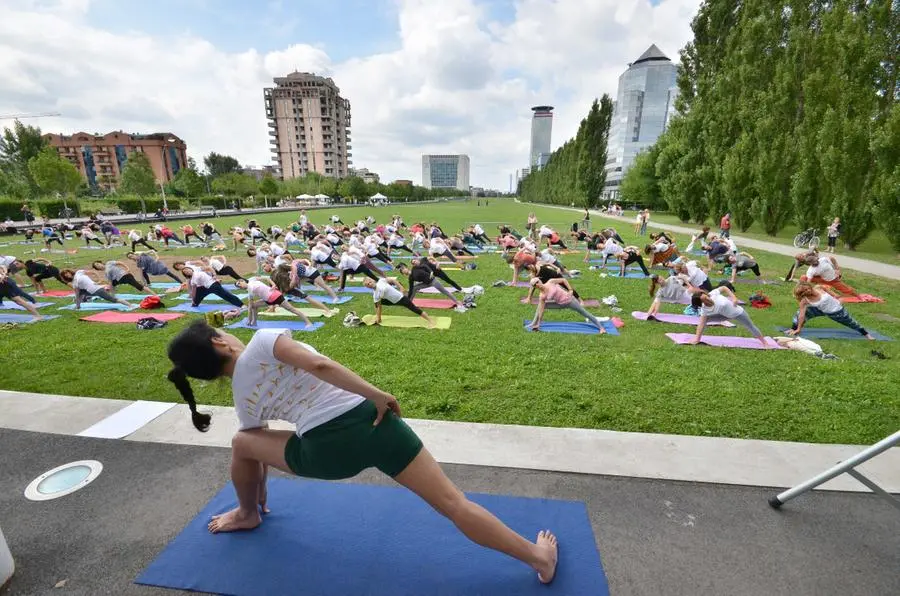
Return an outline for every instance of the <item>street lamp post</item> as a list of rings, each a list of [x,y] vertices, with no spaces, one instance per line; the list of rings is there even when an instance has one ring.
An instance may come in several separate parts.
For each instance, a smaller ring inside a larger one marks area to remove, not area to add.
[[[167,162],[166,151],[170,143],[174,143],[177,141],[173,136],[164,140],[162,148],[162,153],[165,181],[160,183],[160,185],[163,203],[163,209],[167,211],[168,209],[166,196],[164,186],[165,182],[168,181],[169,175],[169,164]]]

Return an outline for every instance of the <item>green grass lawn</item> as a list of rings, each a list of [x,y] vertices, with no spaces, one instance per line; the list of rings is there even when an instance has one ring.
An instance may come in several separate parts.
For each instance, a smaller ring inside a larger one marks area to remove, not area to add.
[[[509,280],[512,272],[497,254],[480,256],[476,271],[448,272],[463,285],[480,284],[487,288],[476,309],[462,315],[449,311],[432,311],[454,319],[449,331],[379,328],[343,328],[340,318],[351,308],[362,316],[375,311],[368,295],[356,295],[320,332],[296,335],[399,397],[406,416],[435,419],[820,442],[871,443],[900,428],[900,342],[822,341],[823,347],[841,359],[827,362],[793,351],[731,350],[673,345],[664,332],[691,332],[694,328],[634,321],[629,312],[650,306],[647,280],[601,278],[581,265],[581,255],[564,256],[562,261],[584,272],[573,284],[586,297],[618,296],[625,325],[619,337],[528,333],[521,328],[534,309],[518,303],[525,289],[489,287],[497,279]],[[189,315],[161,330],[139,331],[132,325],[104,325],[78,321],[76,313],[46,307],[43,312],[63,315],[56,320],[0,331],[0,350],[4,355],[0,376],[0,389],[114,398],[179,401],[178,392],[164,379],[169,367],[165,352],[167,341],[197,315]],[[521,230],[529,210],[562,231],[579,217],[574,213],[492,199],[489,206],[467,203],[339,210],[345,222],[370,213],[383,220],[396,210],[409,222],[438,220],[449,233],[466,223],[481,222],[490,234],[499,222],[510,222]],[[900,306],[895,293],[900,283],[847,271],[847,282],[861,290],[887,298],[884,304],[851,305],[851,312],[865,325],[900,340]],[[761,288],[775,303],[769,310],[749,309],[756,324],[766,332],[775,334],[775,324],[788,325],[795,306],[788,284],[773,286],[740,285],[742,298]],[[200,403],[231,405],[229,386],[225,381],[195,384]],[[783,278],[790,259],[756,252],[766,278]],[[81,250],[72,259],[77,266],[98,258],[124,258],[123,250]],[[290,222],[297,214],[281,213],[257,217],[265,225]],[[166,258],[201,255],[202,249],[181,249],[161,253]],[[572,311],[548,311],[546,320],[579,320]],[[0,246],[0,254],[24,254],[35,246]],[[310,211],[314,223],[323,223],[332,210]],[[626,240],[634,240],[628,222],[617,227]],[[216,222],[221,231],[239,219],[222,218]],[[740,327],[733,330],[710,330],[711,334],[746,333]],[[869,354],[875,347],[889,357],[880,361]],[[235,334],[247,341],[253,332],[239,329]],[[613,315],[607,307],[591,309],[599,315]],[[813,326],[833,325],[820,319]],[[892,315],[892,322],[875,315]]]

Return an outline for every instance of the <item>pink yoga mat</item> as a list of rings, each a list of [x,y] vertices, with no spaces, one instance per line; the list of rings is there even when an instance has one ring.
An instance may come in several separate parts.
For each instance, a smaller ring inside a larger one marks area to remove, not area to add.
[[[35,295],[42,297],[65,297],[74,296],[74,290],[48,290],[48,291]]]
[[[90,316],[80,318],[84,321],[106,323],[136,323],[139,319],[150,317],[165,321],[172,320],[185,316],[180,313],[121,312],[111,311],[105,311]]]
[[[583,307],[597,307],[601,306],[600,300],[595,299],[585,299],[583,303]],[[534,296],[531,301],[531,305],[538,305],[538,299]],[[526,297],[520,298],[520,303],[524,304],[528,304]]]
[[[839,299],[841,303],[882,303],[885,301],[883,299],[867,294],[860,294],[857,296],[844,296]]]
[[[415,298],[413,302],[415,305],[421,308],[442,309],[451,309],[455,307],[455,303],[448,299]]]
[[[720,347],[738,348],[762,350],[767,349],[785,349],[780,346],[770,337],[765,338],[769,346],[768,348],[764,348],[757,338],[749,337],[725,336],[709,336],[705,335],[701,337],[701,345]],[[684,333],[666,333],[665,335],[677,344],[688,344],[693,340],[694,334]]]
[[[654,320],[665,323],[692,325],[698,325],[700,321],[700,316],[695,316],[680,314],[657,313]],[[732,327],[736,326],[728,321],[710,321],[706,324],[711,326]],[[648,321],[648,316],[647,312],[635,311],[631,313],[634,319]]]
[[[677,302],[677,304],[688,305],[692,304],[690,298],[686,298]],[[744,301],[739,299],[737,303],[739,305],[744,305],[747,303]]]

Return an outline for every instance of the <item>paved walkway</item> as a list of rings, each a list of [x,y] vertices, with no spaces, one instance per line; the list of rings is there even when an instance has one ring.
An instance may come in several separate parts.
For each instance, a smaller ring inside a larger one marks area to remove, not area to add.
[[[900,266],[868,260],[841,254],[838,257],[841,267],[895,280],[900,280]],[[742,248],[751,248],[788,256],[792,256],[801,251],[792,246],[733,235],[735,242]],[[651,219],[649,226],[682,234],[691,235],[697,233],[698,227],[688,227],[655,222]],[[591,211],[591,215],[613,220],[622,223],[627,223],[630,228],[633,221],[627,218],[613,216],[597,211]],[[584,211],[580,209],[553,205],[533,204],[542,207],[551,207],[579,213]]]
[[[583,429],[536,427],[407,419],[438,460],[444,463],[561,472],[767,487],[791,487],[861,451],[866,446],[855,446],[636,433]],[[0,428],[70,435],[78,434],[134,403],[129,401],[0,391]],[[192,425],[187,405],[174,405],[124,438],[130,441],[228,447],[237,428],[237,419],[231,407],[202,406],[203,410],[213,414],[213,422],[208,433],[198,433]],[[900,448],[895,448],[859,468],[888,491],[900,493]],[[867,491],[860,484],[844,475],[822,486],[826,490]],[[272,428],[293,429],[289,424],[271,423]]]

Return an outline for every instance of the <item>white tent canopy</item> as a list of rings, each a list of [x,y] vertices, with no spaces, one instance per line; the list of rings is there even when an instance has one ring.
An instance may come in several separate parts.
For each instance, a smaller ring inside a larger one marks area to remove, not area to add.
[[[372,199],[387,199],[387,197],[379,192],[375,194],[370,197]]]
[[[326,199],[331,198],[327,195],[323,194],[318,194],[313,197],[313,198],[320,199]]]
[[[313,195],[305,194],[306,193],[299,195],[296,198],[296,199],[301,200],[307,200],[315,197],[311,196]]]

